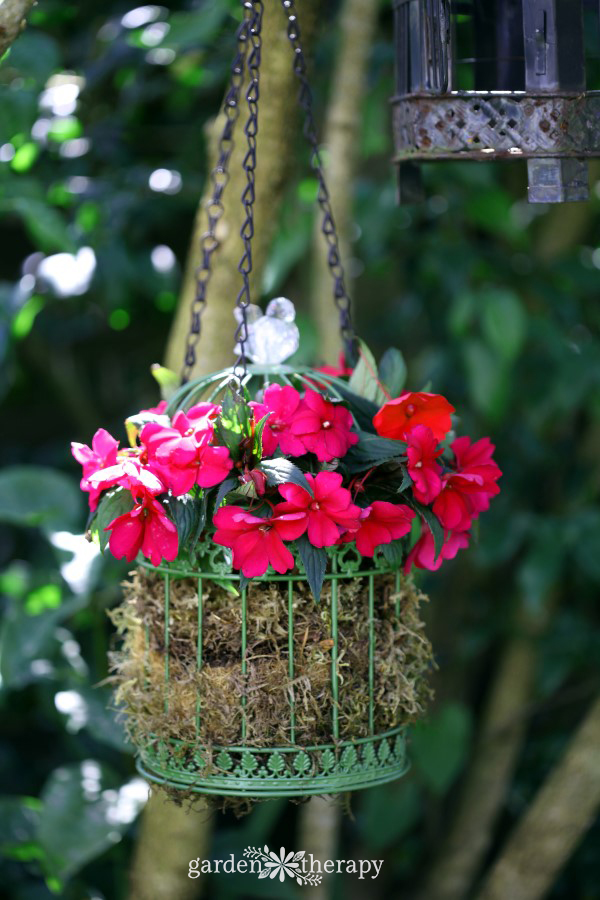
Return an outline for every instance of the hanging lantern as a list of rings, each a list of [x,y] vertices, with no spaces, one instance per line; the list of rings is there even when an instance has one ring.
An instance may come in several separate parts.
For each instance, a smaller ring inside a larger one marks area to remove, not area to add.
[[[139,564],[125,588],[125,603],[112,614],[124,643],[112,658],[119,702],[127,714],[128,730],[137,749],[139,770],[149,779],[173,790],[247,801],[270,797],[299,797],[356,790],[399,778],[407,769],[406,729],[426,712],[433,655],[418,611],[423,598],[410,577],[411,567],[434,570],[469,544],[471,525],[498,491],[492,443],[451,436],[453,406],[441,395],[404,390],[405,366],[399,350],[389,350],[378,363],[353,331],[337,235],[317,143],[311,100],[293,0],[283,0],[315,175],[346,364],[339,370],[317,370],[287,363],[300,344],[294,306],[287,298],[273,298],[264,312],[250,302],[262,2],[246,2],[226,104],[227,114],[208,212],[180,387],[155,408],[142,411],[127,421],[128,449],[100,428],[90,447],[74,443],[73,455],[83,466],[82,489],[90,495],[91,535],[116,556]],[[237,361],[232,368],[190,380],[195,361],[228,168],[245,71],[247,105],[243,240],[240,290],[235,308]]]
[[[527,160],[529,200],[538,204],[588,200],[588,158],[600,156],[600,93],[585,90],[584,0],[395,0],[396,93],[392,101],[395,159],[399,169],[399,202],[413,202],[421,198],[418,163],[439,160]],[[585,4],[585,30],[598,40],[598,4]]]

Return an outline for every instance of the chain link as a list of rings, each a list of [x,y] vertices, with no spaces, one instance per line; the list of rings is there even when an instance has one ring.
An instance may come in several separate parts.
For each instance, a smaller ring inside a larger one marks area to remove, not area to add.
[[[223,110],[226,120],[219,142],[217,162],[211,173],[212,191],[211,198],[205,205],[208,216],[208,227],[200,239],[201,261],[195,272],[195,295],[192,303],[190,323],[183,366],[181,376],[182,383],[186,383],[189,379],[197,359],[196,349],[201,336],[201,318],[206,306],[207,287],[212,273],[212,256],[221,244],[216,232],[218,224],[224,213],[223,198],[224,192],[229,179],[229,165],[234,144],[234,129],[239,116],[239,101],[244,78],[244,72],[247,54],[249,32],[252,16],[252,3],[244,2],[244,17],[237,30],[237,48],[235,57],[231,67],[230,82],[224,101]]]
[[[242,0],[244,17],[237,31],[237,52],[231,68],[230,85],[224,101],[225,125],[219,143],[218,161],[211,174],[212,195],[207,204],[208,226],[201,239],[202,259],[196,271],[196,286],[181,382],[188,382],[196,361],[196,350],[201,334],[201,318],[206,305],[206,293],[211,274],[212,256],[221,244],[215,230],[224,213],[223,196],[229,177],[229,165],[233,148],[233,135],[240,111],[239,104],[246,67],[250,77],[246,95],[248,116],[244,130],[247,142],[247,151],[243,161],[246,183],[241,199],[245,210],[245,219],[240,232],[244,247],[238,270],[242,277],[242,285],[235,304],[240,311],[240,321],[234,335],[240,352],[234,368],[247,372],[246,345],[248,338],[247,310],[250,303],[250,276],[253,268],[252,245],[254,230],[255,177],[258,124],[259,81],[262,45],[262,21],[264,6],[262,0]],[[327,260],[333,281],[333,298],[339,314],[340,329],[347,361],[352,363],[356,356],[356,339],[351,316],[351,302],[345,286],[344,271],[340,255],[338,237],[320,152],[313,110],[312,92],[308,82],[306,60],[300,43],[301,35],[294,0],[281,0],[288,22],[287,35],[294,53],[293,68],[299,82],[298,101],[305,118],[303,130],[311,151],[311,166],[318,180],[317,198],[322,214],[321,229],[327,244]]]
[[[247,309],[251,302],[250,287],[250,276],[253,267],[252,252],[252,243],[254,235],[254,217],[256,152],[258,128],[258,105],[260,94],[260,69],[262,45],[262,19],[264,7],[262,0],[252,0],[253,11],[249,29],[250,49],[247,59],[249,82],[246,94],[248,116],[244,129],[247,141],[247,151],[242,164],[246,175],[246,184],[241,198],[245,211],[245,219],[240,230],[240,234],[244,245],[244,250],[238,268],[242,278],[242,286],[237,297],[236,306],[240,313],[240,321],[235,333],[235,340],[240,352],[233,371],[240,369],[246,374],[247,362],[245,349],[248,336]]]
[[[337,232],[320,152],[314,116],[312,94],[307,75],[307,66],[300,42],[301,34],[294,0],[281,0],[283,8],[288,20],[287,33],[294,55],[293,65],[299,84],[298,102],[305,115],[303,131],[311,149],[311,165],[318,181],[318,191],[317,198],[322,214],[321,229],[327,244],[327,262],[333,281],[333,298],[339,314],[340,331],[343,342],[347,363],[353,363],[356,357],[356,337],[351,316],[351,301],[346,289],[343,265],[341,259]]]

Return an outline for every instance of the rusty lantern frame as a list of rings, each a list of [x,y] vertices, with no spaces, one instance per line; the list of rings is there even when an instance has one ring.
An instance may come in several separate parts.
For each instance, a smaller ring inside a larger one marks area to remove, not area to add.
[[[588,200],[588,158],[600,156],[600,91],[586,91],[586,62],[584,32],[584,0],[394,0],[396,83],[392,100],[395,159],[399,173],[399,203],[411,203],[423,198],[419,163],[436,160],[527,160],[529,201],[537,204]],[[472,28],[472,58],[462,59],[456,36],[457,22],[468,21]],[[458,68],[470,63],[472,89],[459,89]],[[598,0],[592,12],[585,9],[586,16],[592,14],[598,24]]]

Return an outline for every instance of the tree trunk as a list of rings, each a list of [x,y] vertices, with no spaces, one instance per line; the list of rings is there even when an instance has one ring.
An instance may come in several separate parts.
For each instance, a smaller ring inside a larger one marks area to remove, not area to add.
[[[506,795],[524,738],[526,727],[526,709],[532,694],[536,657],[536,650],[531,638],[516,636],[509,641],[498,668],[485,711],[477,746],[458,801],[458,806],[447,836],[419,895],[419,900],[464,900],[491,843],[494,827]]]
[[[211,845],[213,817],[207,806],[200,811],[197,806],[191,810],[184,806],[177,806],[161,789],[155,789],[143,813],[140,833],[132,866],[130,900],[190,900],[199,896],[203,878],[188,878],[188,864],[193,859],[204,860]]]
[[[541,900],[553,886],[559,872],[596,816],[600,803],[600,696],[594,703],[569,745],[564,756],[551,773],[511,835],[501,856],[491,870],[476,900]]]
[[[353,221],[353,186],[355,181],[362,121],[363,100],[366,89],[368,63],[380,4],[375,0],[346,0],[342,10],[339,29],[339,54],[333,79],[331,96],[325,120],[323,145],[326,152],[326,176],[339,238],[341,259],[346,268],[346,287],[351,296],[351,273],[347,270],[351,255],[351,241]],[[320,217],[315,222],[313,245],[315,268],[311,298],[312,315],[317,327],[319,351],[323,362],[336,363],[341,348],[337,312],[333,302],[331,276],[327,267],[327,246],[321,230]]]
[[[302,806],[299,817],[297,848],[305,851],[323,864],[327,860],[335,860],[337,851],[340,827],[340,809],[337,803],[329,798],[315,796]],[[331,876],[325,874],[320,884],[311,888],[311,900],[327,900],[331,895]]]
[[[332,91],[325,122],[324,139],[328,160],[325,173],[338,233],[342,262],[348,262],[352,219],[353,192],[348,187],[354,184],[358,157],[357,150],[360,135],[362,104],[366,85],[368,61],[379,8],[378,0],[345,0],[339,23],[339,51],[332,83]],[[313,250],[315,270],[311,295],[311,310],[317,327],[319,355],[322,361],[335,362],[341,349],[337,312],[333,302],[331,276],[327,266],[326,244],[321,229],[320,215],[317,210],[313,240]],[[302,807],[299,815],[298,846],[321,860],[334,859],[339,834],[341,813],[339,806],[323,798],[315,797]],[[325,900],[330,894],[326,878],[318,887],[313,888],[314,900]],[[350,290],[347,271],[346,288]]]
[[[4,0],[0,5],[0,58],[17,38],[26,25],[26,17],[31,8],[34,4],[35,0]]]
[[[297,135],[292,122],[297,87],[293,70],[293,54],[286,35],[286,19],[280,2],[265,3],[263,22],[263,47],[260,73],[261,89],[257,150],[253,285],[255,302],[271,240],[276,227],[285,182]],[[188,879],[187,866],[190,859],[205,856],[210,844],[213,819],[206,810],[187,812],[157,791],[144,811],[141,833],[132,869],[132,900],[187,900],[200,894],[203,879]],[[241,195],[246,183],[242,163],[246,151],[243,130],[247,105],[244,98],[235,134],[236,143],[230,163],[231,177],[225,193],[225,213],[219,224],[220,247],[213,256],[214,268],[207,292],[208,304],[204,315],[194,376],[217,370],[233,363],[234,305],[241,283],[238,265],[243,248],[239,233],[244,217]],[[207,226],[205,205],[210,196],[209,184],[197,213],[177,311],[167,345],[165,365],[177,371],[182,367],[195,285],[195,273],[200,261],[200,238]],[[305,49],[310,42],[318,0],[300,0],[297,4]],[[215,159],[218,140],[223,126],[223,116],[218,116],[211,129],[209,158]]]
[[[287,38],[285,14],[278,0],[265,3],[263,22],[263,47],[260,74],[260,94],[257,147],[256,196],[254,211],[255,229],[252,252],[254,265],[251,280],[253,303],[259,300],[262,274],[276,227],[285,183],[297,138],[295,107],[297,91],[296,77],[293,71],[293,54]],[[243,218],[241,196],[246,184],[246,177],[242,164],[246,151],[243,129],[247,108],[243,89],[240,115],[235,132],[235,144],[230,163],[230,180],[225,191],[225,214],[219,223],[217,235],[222,243],[213,256],[213,272],[207,293],[208,303],[202,321],[202,331],[193,377],[216,370],[233,363],[234,305],[242,282],[237,268],[244,248],[239,233]],[[198,210],[179,303],[167,346],[166,365],[177,372],[181,368],[195,287],[195,271],[200,261],[200,237],[207,228],[205,205],[211,195],[208,181],[206,192]],[[301,0],[297,4],[304,45],[308,44],[317,6],[317,0]],[[221,115],[216,121],[210,141],[215,149],[223,123]]]

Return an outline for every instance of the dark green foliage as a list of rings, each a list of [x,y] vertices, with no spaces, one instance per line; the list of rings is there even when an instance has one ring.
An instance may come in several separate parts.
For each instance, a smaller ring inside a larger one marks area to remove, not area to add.
[[[136,5],[44,0],[0,67],[0,391],[3,400],[0,491],[0,587],[2,610],[0,714],[0,885],[13,900],[79,899],[94,896],[125,900],[135,828],[107,827],[107,805],[81,796],[81,765],[90,760],[99,765],[101,789],[119,789],[136,776],[132,757],[118,748],[121,737],[97,684],[107,676],[106,654],[114,639],[104,610],[116,604],[127,565],[85,556],[86,543],[75,544],[79,563],[56,532],[83,533],[86,518],[77,488],[80,472],[67,453],[71,438],[88,443],[101,422],[120,438],[124,417],[159,400],[149,365],[162,359],[206,168],[203,128],[218,109],[233,49],[236,3],[222,0],[157,8],[170,27],[156,48],[148,45],[147,24],[125,29],[120,18]],[[356,189],[357,238],[351,252],[363,271],[351,290],[360,333],[378,358],[392,343],[402,350],[411,379],[404,384],[401,361],[395,353],[383,359],[377,376],[390,395],[431,384],[460,410],[460,433],[492,436],[503,473],[501,494],[482,518],[479,542],[423,582],[431,595],[430,630],[440,668],[437,711],[415,735],[410,779],[368,792],[352,801],[354,817],[341,830],[339,858],[386,857],[381,877],[372,883],[335,881],[337,896],[407,897],[428,867],[454,810],[458,779],[468,765],[471,728],[476,729],[503,641],[514,631],[513,609],[521,600],[530,611],[549,611],[550,627],[541,640],[536,692],[528,711],[527,739],[495,837],[496,852],[561,752],[597,686],[600,513],[597,508],[600,419],[600,283],[598,170],[592,169],[592,199],[586,208],[528,208],[522,164],[431,165],[424,171],[428,198],[423,204],[398,209],[392,173],[388,98],[392,92],[391,4],[383,4],[371,63]],[[265,300],[282,293],[296,301],[303,338],[300,362],[320,362],[308,303],[314,188],[303,143],[297,140],[297,181],[291,178],[264,282]],[[259,806],[242,824],[219,817],[212,854],[220,857],[269,840],[295,849],[297,809],[274,802]],[[87,292],[62,296],[38,273],[40,254],[71,253],[91,246],[98,262]],[[588,834],[549,896],[551,900],[596,897],[600,878],[597,828]],[[329,91],[337,34],[329,4],[320,17],[315,92],[321,114]],[[62,117],[38,105],[49,77],[67,72],[86,79],[74,110]],[[211,900],[247,896],[283,896],[278,882],[223,875],[206,886]],[[355,399],[359,428],[370,432],[375,402]],[[154,266],[151,252],[166,245],[174,255],[174,266]],[[174,172],[167,191],[150,188],[153,171]],[[65,714],[64,694],[75,706]]]

